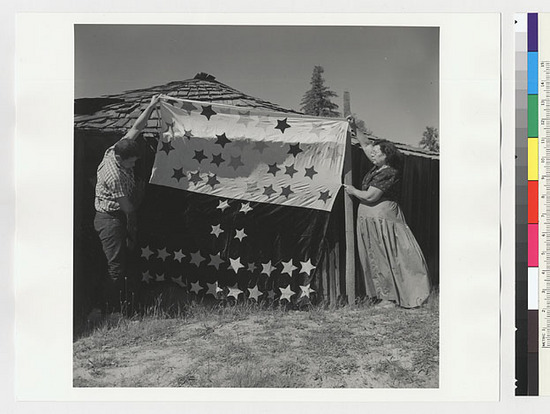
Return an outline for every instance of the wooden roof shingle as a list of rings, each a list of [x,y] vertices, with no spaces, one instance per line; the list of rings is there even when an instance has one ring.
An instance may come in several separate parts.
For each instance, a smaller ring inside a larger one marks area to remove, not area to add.
[[[125,133],[149,102],[152,96],[159,94],[169,95],[176,98],[227,104],[238,106],[256,108],[276,112],[299,114],[301,113],[258,98],[247,95],[216,80],[214,76],[201,72],[191,79],[180,81],[173,81],[163,85],[129,91],[119,94],[105,96],[97,98],[83,98],[75,100],[75,107],[74,128],[82,130],[98,130],[104,132],[112,132]],[[152,120],[159,119],[154,115],[143,132],[144,136],[154,136],[158,130],[157,121],[150,122]]]
[[[94,98],[81,98],[75,100],[75,107],[74,128],[82,130],[93,130],[105,132],[125,133],[131,126],[149,103],[152,96],[159,94],[169,95],[176,98],[219,103],[245,107],[249,107],[271,112],[294,114],[298,116],[304,116],[303,113],[257,98],[247,95],[216,80],[214,76],[202,72],[197,74],[194,78],[180,81],[172,81],[164,85],[160,85],[147,88],[128,91],[123,93]],[[439,154],[402,144],[395,143],[400,150],[407,154],[439,159]],[[143,132],[144,137],[153,137],[158,135],[158,116],[154,111]]]

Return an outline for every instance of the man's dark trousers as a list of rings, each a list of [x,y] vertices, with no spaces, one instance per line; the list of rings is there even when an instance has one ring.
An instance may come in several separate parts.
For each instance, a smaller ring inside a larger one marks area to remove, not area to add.
[[[107,213],[101,212],[96,212],[94,223],[94,227],[99,236],[105,256],[107,260],[107,271],[108,277],[102,281],[102,304],[101,308],[110,311],[120,311],[127,298],[126,297],[127,293],[125,288],[127,273],[127,240],[128,234],[126,220],[126,215],[120,211]]]

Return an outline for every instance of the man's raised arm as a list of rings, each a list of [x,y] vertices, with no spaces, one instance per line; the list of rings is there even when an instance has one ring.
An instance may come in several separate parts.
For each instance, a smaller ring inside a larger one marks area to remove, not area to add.
[[[144,112],[139,116],[134,124],[122,139],[130,139],[135,140],[143,130],[147,124],[147,122],[153,110],[156,106],[160,99],[160,95],[156,95],[151,98],[151,102],[147,106]]]

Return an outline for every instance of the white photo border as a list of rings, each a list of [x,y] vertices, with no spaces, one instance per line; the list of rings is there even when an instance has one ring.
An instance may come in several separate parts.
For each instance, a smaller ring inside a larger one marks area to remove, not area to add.
[[[16,230],[15,259],[16,319],[16,397],[22,401],[315,401],[498,401],[500,388],[499,357],[500,294],[499,261],[500,109],[500,16],[496,14],[344,14],[80,14],[30,14],[17,15],[16,50]],[[440,212],[440,387],[436,389],[288,389],[281,389],[72,388],[72,295],[74,52],[74,24],[210,24],[408,26],[440,26],[440,127],[441,145],[440,168],[441,193]]]

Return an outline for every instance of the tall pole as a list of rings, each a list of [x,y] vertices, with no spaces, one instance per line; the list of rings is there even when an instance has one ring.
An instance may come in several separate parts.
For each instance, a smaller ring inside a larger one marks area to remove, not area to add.
[[[344,192],[345,240],[346,251],[345,256],[346,259],[345,268],[346,292],[348,304],[352,305],[355,304],[356,293],[355,278],[355,239],[354,226],[355,228],[353,209],[353,201],[350,195]],[[351,137],[348,136],[346,140],[345,156],[344,161],[344,184],[348,185],[352,185],[352,176]],[[344,116],[351,115],[350,92],[344,91]]]
[[[344,91],[343,99],[344,101],[344,116],[346,117],[349,115],[351,115],[351,110],[350,95],[349,91]]]

